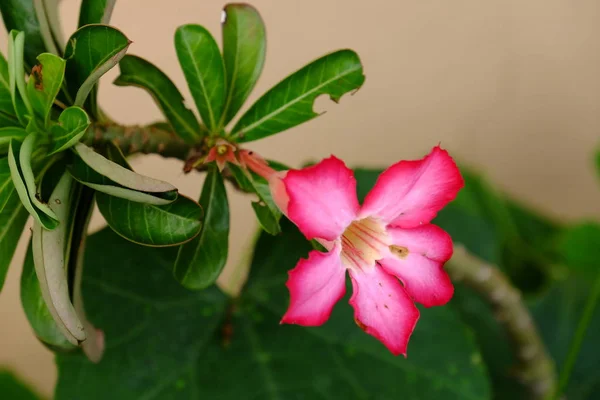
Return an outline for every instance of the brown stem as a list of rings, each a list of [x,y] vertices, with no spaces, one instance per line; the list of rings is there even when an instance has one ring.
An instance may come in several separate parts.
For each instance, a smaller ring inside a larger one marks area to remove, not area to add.
[[[520,291],[513,286],[505,275],[497,268],[469,253],[464,246],[458,245],[454,251],[454,255],[446,265],[446,270],[455,281],[460,281],[474,290],[492,306],[497,319],[508,335],[518,364],[515,369],[519,380],[526,386],[530,393],[530,398],[536,400],[546,399],[553,391],[556,384],[556,375],[555,364],[546,349],[528,309],[522,300]]]

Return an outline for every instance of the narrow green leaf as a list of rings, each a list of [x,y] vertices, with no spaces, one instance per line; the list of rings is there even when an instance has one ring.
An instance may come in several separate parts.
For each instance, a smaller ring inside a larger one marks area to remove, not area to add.
[[[87,338],[82,324],[71,302],[67,277],[67,273],[69,241],[72,226],[71,221],[72,213],[75,209],[79,190],[76,183],[69,174],[65,173],[48,201],[60,222],[59,227],[52,231],[45,230],[39,223],[34,222],[32,237],[32,246],[35,269],[37,275],[42,296],[56,324],[60,331],[70,343],[77,345]]]
[[[81,27],[91,24],[108,24],[110,20],[116,1],[117,0],[83,0],[81,5],[78,26]]]
[[[50,5],[51,1],[45,0],[33,0],[33,3],[35,12],[39,26],[41,36],[45,47],[48,52],[53,54],[58,55],[62,53],[57,44],[52,30],[49,18],[47,11],[47,7]],[[57,7],[55,0],[52,6]]]
[[[17,117],[16,117],[13,105],[10,82],[9,67],[7,62],[1,52],[0,54],[0,127],[10,126],[14,126],[18,125]],[[12,125],[5,123],[12,121],[16,121],[16,125]]]
[[[137,56],[127,55],[119,63],[121,73],[113,83],[118,86],[136,86],[148,91],[155,101],[177,134],[188,143],[196,143],[201,137],[201,133],[202,129],[192,111],[185,106],[183,97],[172,81],[159,69],[149,62]]]
[[[178,58],[189,88],[198,110],[204,122],[212,132],[216,132],[219,126],[220,119],[223,112],[225,101],[225,76],[223,59],[217,44],[212,35],[203,26],[190,24],[179,27],[175,34],[175,45]]]
[[[202,208],[193,200],[181,195],[173,202],[167,205],[159,206],[135,202],[101,193],[97,193],[96,200],[100,211],[110,227],[122,237],[135,243],[147,246],[159,247],[179,245],[189,241],[199,234],[202,226]]]
[[[25,82],[23,61],[24,41],[25,36],[23,32],[19,32],[12,30],[9,35],[8,55],[9,83],[13,107],[18,118],[22,126],[27,126],[31,112],[31,107],[27,99],[27,93],[25,89]]]
[[[254,87],[261,74],[264,65],[266,50],[266,33],[264,23],[258,11],[250,5],[242,3],[227,4],[224,9],[225,19],[222,29],[223,37],[223,56],[227,81],[227,95],[222,125],[226,125],[237,113]]]
[[[0,161],[0,256],[0,292],[3,286],[8,269],[23,229],[29,214],[23,206],[16,191],[15,186],[13,185],[7,158],[1,158]]]
[[[58,124],[51,127],[51,134],[52,146],[49,152],[50,155],[63,151],[75,145],[85,133],[90,125],[90,120],[86,112],[82,109],[76,106],[72,106],[64,110],[59,117]]]
[[[180,247],[173,270],[175,278],[184,286],[189,289],[202,289],[214,284],[224,267],[227,259],[230,221],[227,195],[222,176],[216,167],[212,166],[207,174],[200,199],[200,204],[204,211],[204,219],[201,233],[196,238]]]
[[[117,162],[112,161],[97,153],[92,149],[81,143],[74,145],[75,150],[79,157],[76,157],[73,166],[70,170],[75,179],[99,191],[119,197],[123,197],[124,193],[134,191],[139,192],[139,198],[134,198],[124,197],[134,201],[150,202],[151,204],[162,205],[167,204],[174,200],[177,196],[177,189],[169,183],[135,173],[130,169]],[[97,187],[98,185],[115,187],[115,189]],[[81,165],[80,160],[86,165]]]
[[[28,385],[24,383],[10,372],[9,371],[0,369],[0,391],[5,399],[24,400],[42,400],[42,397],[38,396]]]
[[[55,55],[49,53],[45,53],[38,56],[38,61],[41,63],[33,69],[27,84],[27,94],[35,117],[39,119],[41,127],[49,128],[50,114],[54,101],[62,85],[65,69],[66,61]]]
[[[256,140],[283,131],[317,117],[319,114],[313,111],[313,103],[319,95],[327,94],[334,102],[338,102],[343,94],[359,89],[363,83],[365,78],[361,62],[357,54],[350,50],[339,50],[312,62],[283,80],[262,96],[240,119],[232,131],[232,139],[242,142],[247,142]]]
[[[7,31],[16,30],[24,32],[27,45],[25,52],[25,64],[30,68],[36,64],[36,59],[38,55],[46,51],[45,45],[41,35],[39,22],[34,8],[33,0],[2,0],[0,3],[0,11]]]
[[[99,25],[87,25],[78,29],[70,38],[65,49],[65,59],[67,60],[66,73],[69,94],[74,100],[74,105],[82,107],[92,91],[89,101],[90,108],[86,108],[96,119],[98,115],[96,100],[96,93],[95,86],[101,76],[117,64],[125,54],[131,42],[123,33],[113,27],[97,24]]]
[[[61,0],[42,0],[45,6],[46,16],[51,32],[53,40],[59,52],[58,54],[62,54],[65,47],[65,42],[64,37],[62,31],[62,27],[60,15],[59,4]]]
[[[27,135],[25,129],[18,127],[6,127],[4,128],[0,128],[0,155],[4,155],[7,154],[9,146],[11,140],[14,139],[18,141],[23,141]]]
[[[227,167],[231,173],[241,190],[245,192],[250,193],[254,192],[254,187],[250,181],[250,180],[244,171],[241,167],[232,163],[227,163]]]
[[[9,147],[8,161],[10,169],[12,181],[16,191],[24,207],[34,219],[40,223],[45,229],[50,230],[55,229],[58,225],[58,220],[39,210],[30,197],[28,188],[26,184],[21,165],[20,155],[22,147],[21,143],[17,140],[11,140]],[[42,203],[37,199],[36,200],[36,204]]]

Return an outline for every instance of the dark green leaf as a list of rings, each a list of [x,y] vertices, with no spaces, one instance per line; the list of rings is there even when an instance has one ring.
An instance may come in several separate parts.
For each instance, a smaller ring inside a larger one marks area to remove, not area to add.
[[[250,5],[241,3],[227,4],[224,9],[225,19],[223,26],[223,56],[227,81],[227,95],[222,125],[226,125],[237,113],[254,87],[262,71],[265,59],[266,49],[266,33],[264,23],[257,10]]]
[[[10,84],[9,70],[8,63],[4,57],[0,52],[0,127],[13,126],[17,126],[18,124],[13,105]],[[9,124],[12,119],[14,125]]]
[[[192,111],[185,106],[183,97],[177,88],[169,78],[160,70],[148,61],[136,56],[127,55],[119,63],[121,74],[113,83],[118,86],[136,86],[145,89],[150,93],[161,110],[177,134],[188,143],[196,143],[201,136],[201,128],[197,120]]]
[[[29,100],[35,117],[39,119],[39,126],[48,128],[50,120],[50,113],[55,99],[62,85],[66,61],[55,55],[49,53],[45,53],[38,56],[39,65],[34,68],[27,84],[27,91]]]
[[[46,51],[45,45],[41,35],[39,22],[36,14],[33,0],[2,0],[0,3],[0,10],[7,31],[15,30],[24,31],[27,43],[25,51],[25,64],[30,68],[36,64],[36,59],[38,55]]]
[[[254,188],[249,178],[241,167],[232,163],[227,163],[227,167],[231,173],[239,187],[245,192],[251,193],[254,192]]]
[[[65,52],[65,59],[67,59],[66,74],[69,94],[75,105],[82,107],[91,91],[89,102],[91,108],[87,108],[93,116],[97,118],[96,91],[95,86],[100,77],[117,64],[125,54],[131,42],[123,33],[112,27],[105,25],[88,25],[78,29],[69,39]]]
[[[23,206],[12,182],[10,171],[7,158],[0,158],[0,255],[0,291],[1,291],[11,261],[26,221],[29,215]]]
[[[0,370],[0,392],[3,398],[13,400],[41,400],[41,398],[36,394],[25,384],[18,379],[10,372],[6,370]]]
[[[240,119],[232,131],[233,139],[242,142],[246,142],[259,139],[286,130],[316,117],[320,114],[313,112],[313,103],[319,95],[328,94],[333,101],[338,102],[343,94],[359,89],[364,81],[363,69],[358,55],[350,50],[340,50],[312,62],[283,80],[262,96]]]
[[[577,225],[570,228],[565,231],[561,242],[560,249],[563,260],[573,271],[577,271],[587,275],[589,277],[595,277],[599,274],[600,262],[600,227],[599,223],[589,222]]]
[[[181,195],[173,202],[167,205],[160,206],[135,202],[101,193],[97,193],[96,198],[99,209],[110,227],[120,235],[126,239],[142,245],[159,247],[179,245],[191,240],[200,232],[202,225],[202,208],[193,200]]]
[[[83,0],[81,5],[78,26],[81,27],[90,24],[107,24],[109,23],[116,0]]]
[[[227,195],[222,177],[216,167],[212,166],[207,175],[200,199],[200,204],[204,211],[204,218],[202,231],[196,238],[180,247],[173,270],[174,276],[182,285],[190,289],[201,289],[212,285],[217,279],[224,267],[227,259],[229,231],[229,209]]]
[[[204,122],[213,133],[219,128],[219,123],[223,112],[225,101],[225,76],[223,59],[216,42],[210,33],[203,26],[190,24],[178,28],[175,35],[175,45],[180,65],[184,73],[189,88],[198,110]]]
[[[19,141],[23,141],[27,135],[25,129],[18,127],[5,127],[0,129],[0,155],[4,155],[8,153],[9,144],[12,139]]]
[[[52,146],[49,152],[50,155],[63,151],[75,145],[83,136],[90,125],[90,121],[86,112],[81,107],[73,106],[64,110],[59,117],[58,124],[52,126],[51,131]]]

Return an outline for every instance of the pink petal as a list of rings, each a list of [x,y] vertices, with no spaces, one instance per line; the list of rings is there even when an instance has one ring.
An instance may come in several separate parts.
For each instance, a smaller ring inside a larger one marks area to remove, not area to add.
[[[328,240],[333,240],[339,237],[350,223],[355,219],[359,208],[356,192],[356,181],[352,171],[346,167],[342,161],[332,156],[315,165],[299,170],[290,170],[283,180],[289,197],[288,216],[308,239],[321,238]]]
[[[421,160],[411,161],[401,161],[391,166],[380,175],[375,185],[366,198],[360,213],[361,218],[372,216],[378,217],[386,223],[406,228],[414,227],[424,224],[429,223],[446,204],[455,198],[459,190],[465,185],[456,164],[446,151],[437,146],[433,148],[432,152]]]
[[[376,264],[374,267],[360,271],[349,269],[353,287],[353,293],[350,302],[355,311],[355,321],[364,331],[380,340],[394,355],[402,354],[406,356],[408,341],[419,317],[419,311],[411,300],[398,280],[385,272]]]
[[[336,245],[329,253],[323,253],[315,250],[310,252],[308,259],[301,259],[293,270],[289,271],[289,278],[286,284],[290,292],[290,305],[280,323],[296,324],[307,326],[319,326],[328,320],[334,305],[345,295],[345,269],[342,265],[340,257],[341,245]]]
[[[387,272],[396,276],[403,282],[407,292],[415,301],[428,307],[446,304],[453,297],[454,287],[449,277],[442,265],[451,257],[453,249],[451,238],[447,233],[437,226],[429,224],[412,229],[388,228],[388,232],[391,236],[391,240],[394,245],[390,254],[379,262]]]

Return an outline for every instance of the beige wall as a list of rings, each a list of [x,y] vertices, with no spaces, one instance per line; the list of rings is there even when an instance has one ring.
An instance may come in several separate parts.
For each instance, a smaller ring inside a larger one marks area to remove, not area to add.
[[[268,55],[265,70],[252,99],[290,72],[328,51],[349,46],[362,56],[367,77],[366,85],[353,97],[344,98],[340,105],[320,100],[316,108],[329,110],[322,118],[250,146],[267,157],[278,158],[296,167],[305,160],[335,154],[354,165],[384,166],[403,158],[420,157],[439,141],[457,157],[480,169],[508,192],[558,217],[571,218],[600,215],[600,191],[591,169],[591,149],[600,144],[600,2],[593,0],[372,0],[368,1],[352,0],[252,0],[262,13],[268,28]],[[171,76],[186,96],[190,98],[173,49],[173,32],[178,25],[191,22],[203,24],[219,37],[220,1],[178,0],[119,0],[112,21],[134,41],[129,52],[149,58]],[[0,298],[0,364],[10,364],[49,394],[56,376],[51,355],[33,337],[25,321],[18,299],[17,285],[23,253],[21,245]],[[116,74],[113,70],[101,85],[100,102],[113,118],[124,123],[146,123],[161,117],[149,97],[140,90],[114,87],[109,84]],[[149,158],[136,161],[140,170],[175,182],[183,192],[197,197],[201,183],[197,175],[182,176],[179,163]],[[233,197],[233,263],[255,226],[247,198]],[[62,1],[65,33],[75,29],[79,0]],[[1,33],[0,48],[5,51],[6,34]]]

